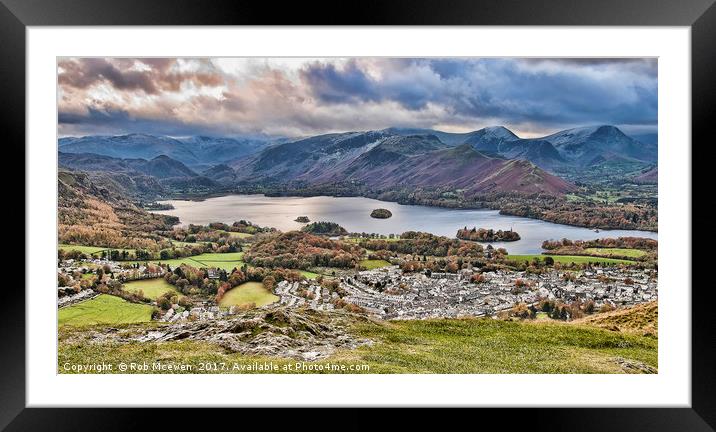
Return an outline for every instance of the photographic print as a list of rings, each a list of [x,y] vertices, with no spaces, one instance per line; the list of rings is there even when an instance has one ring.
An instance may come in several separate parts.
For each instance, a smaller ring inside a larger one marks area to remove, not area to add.
[[[57,58],[57,288],[58,374],[130,373],[567,374],[658,374],[658,82],[656,58],[415,58],[357,57],[335,58]]]

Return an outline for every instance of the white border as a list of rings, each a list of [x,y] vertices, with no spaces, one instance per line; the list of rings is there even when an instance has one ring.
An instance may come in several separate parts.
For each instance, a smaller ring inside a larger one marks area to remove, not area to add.
[[[166,27],[42,28],[30,27],[27,31],[27,227],[27,287],[27,406],[170,406],[301,405],[433,405],[536,406],[690,406],[690,300],[691,295],[690,254],[690,28],[552,28],[548,27],[378,28],[184,28]],[[305,375],[61,375],[56,373],[56,305],[54,296],[56,257],[56,56],[410,56],[659,57],[659,148],[660,294],[659,375],[373,375],[331,376]],[[158,391],[177,387],[185,391]],[[558,392],[538,389],[568,389]]]

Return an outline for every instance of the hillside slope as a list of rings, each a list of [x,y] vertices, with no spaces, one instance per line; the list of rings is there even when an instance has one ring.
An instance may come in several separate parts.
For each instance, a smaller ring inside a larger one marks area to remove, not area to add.
[[[151,249],[155,247],[159,238],[152,233],[153,231],[170,229],[178,221],[176,217],[152,214],[138,207],[126,197],[117,192],[95,183],[87,173],[60,170],[58,174],[58,234],[60,243],[88,244],[108,247],[143,248]]]
[[[444,143],[435,135],[390,135],[382,130],[362,133],[331,134],[279,145],[267,149],[259,154],[234,164],[237,181],[249,183],[268,181],[279,183],[299,182],[303,184],[318,185],[337,183],[357,183],[372,187],[388,188],[399,187],[416,187],[431,188],[446,187],[464,190],[467,195],[492,192],[512,192],[560,194],[574,190],[574,186],[566,181],[544,171],[527,161],[491,157],[477,151],[468,144],[452,147]],[[222,176],[226,175],[225,170],[219,170]]]
[[[655,301],[631,307],[608,312],[591,315],[581,319],[571,322],[576,325],[587,325],[602,328],[607,330],[656,336],[658,333],[658,303]]]
[[[372,153],[381,150],[378,146],[357,160],[343,172],[336,172],[334,179],[358,180],[374,187],[388,188],[392,186],[447,187],[464,190],[466,196],[495,192],[511,192],[560,194],[576,189],[573,185],[544,171],[527,161],[489,157],[473,149],[468,143],[459,147],[440,150],[419,155],[401,156],[391,153],[387,156],[381,151],[378,159]]]
[[[587,166],[607,160],[617,159],[636,160],[648,162],[656,161],[657,155],[656,146],[642,143],[624,134],[619,128],[607,125],[588,127],[569,129],[541,138],[551,143],[559,152],[561,156],[572,164],[579,166]]]
[[[656,134],[643,135],[643,142],[623,133],[619,128],[609,125],[602,125],[569,129],[539,138],[521,138],[503,126],[493,126],[467,133],[449,133],[425,129],[408,129],[392,128],[385,130],[395,134],[405,135],[409,133],[424,135],[436,135],[445,143],[455,146],[467,143],[479,151],[512,159],[528,160],[543,168],[552,170],[569,168],[578,169],[601,163],[617,163],[625,161],[648,163],[656,161],[657,151]]]
[[[651,169],[636,176],[633,180],[637,183],[646,184],[658,184],[658,166]]]
[[[120,194],[146,200],[152,200],[166,195],[171,192],[187,193],[198,192],[211,192],[220,187],[218,183],[207,177],[199,175],[181,162],[164,155],[157,156],[150,160],[140,159],[124,159],[88,153],[65,153],[61,151],[58,154],[58,162],[60,167],[89,173],[91,178],[94,182]]]

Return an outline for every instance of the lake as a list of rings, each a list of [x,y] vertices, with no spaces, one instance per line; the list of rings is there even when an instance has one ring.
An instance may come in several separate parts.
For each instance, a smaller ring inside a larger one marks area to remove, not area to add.
[[[568,238],[574,240],[582,240],[606,237],[633,236],[657,239],[657,233],[633,230],[602,230],[598,234],[590,229],[557,224],[526,218],[502,215],[496,210],[465,210],[400,204],[359,197],[269,197],[262,195],[229,195],[198,201],[170,200],[161,202],[174,205],[174,210],[158,211],[154,213],[178,216],[182,225],[195,224],[205,225],[211,222],[223,222],[229,224],[239,220],[247,220],[261,226],[268,226],[284,231],[300,229],[304,224],[293,222],[297,216],[308,216],[311,221],[329,221],[337,223],[349,231],[385,234],[399,234],[409,230],[429,232],[438,235],[454,237],[458,229],[464,227],[487,228],[518,231],[522,239],[516,242],[492,243],[494,247],[504,247],[512,254],[534,254],[542,252],[541,245],[544,240]],[[390,219],[375,219],[370,217],[371,210],[384,207],[394,214]]]

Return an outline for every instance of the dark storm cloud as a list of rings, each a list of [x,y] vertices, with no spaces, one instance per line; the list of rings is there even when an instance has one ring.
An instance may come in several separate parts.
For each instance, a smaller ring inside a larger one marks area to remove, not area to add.
[[[367,74],[357,66],[355,61],[350,61],[340,72],[334,64],[314,63],[301,71],[301,77],[310,88],[316,97],[330,103],[345,103],[355,101],[372,101],[377,100],[381,97],[375,92],[378,87],[378,83],[371,80]]]
[[[317,62],[309,65],[301,71],[301,77],[314,96],[320,100],[327,103],[373,102],[382,101],[394,101],[409,109],[415,110],[422,109],[431,99],[434,88],[417,81],[415,76],[405,80],[398,74],[389,73],[381,79],[373,78],[354,61],[350,61],[340,69],[334,64]],[[407,59],[391,59],[392,66],[403,72],[408,70],[413,66],[413,62]]]
[[[621,63],[600,62],[586,67],[580,63],[561,63],[556,67],[540,70],[515,66],[515,61],[492,62],[490,67],[482,68],[475,82],[477,89],[455,106],[457,110],[474,115],[489,116],[503,119],[507,122],[534,122],[558,126],[601,123],[617,124],[630,123],[655,123],[657,104],[656,77],[644,73],[623,72]],[[608,64],[607,69],[598,70]]]
[[[526,58],[520,60],[525,63],[540,64],[551,64],[556,65],[590,67],[611,67],[618,68],[623,71],[630,71],[656,76],[658,68],[658,60],[655,58]]]
[[[548,62],[565,64],[586,65],[617,65],[638,64],[651,64],[656,65],[656,58],[620,58],[580,57],[575,57],[573,58],[521,58],[520,61],[527,63],[543,63]]]
[[[465,61],[458,59],[436,59],[432,60],[426,61],[429,65],[431,69],[437,73],[442,79],[448,79],[452,78],[459,77],[464,70]]]
[[[410,110],[423,109],[429,102],[443,106],[451,113],[467,117],[496,119],[506,124],[533,122],[556,126],[599,123],[622,124],[655,124],[657,107],[656,60],[632,59],[416,59],[409,62],[403,61],[403,66],[380,79],[371,79],[353,63],[342,71],[333,66],[316,63],[307,67],[302,73],[314,96],[326,103],[332,104],[353,101],[393,101]],[[434,74],[434,79],[425,79],[428,70]]]
[[[136,117],[123,110],[99,110],[90,108],[87,113],[58,112],[58,119],[62,136],[78,136],[92,134],[105,135],[110,134],[141,133],[176,136],[203,135],[216,135],[229,134],[233,131],[221,127],[189,123],[169,118],[158,118]]]

